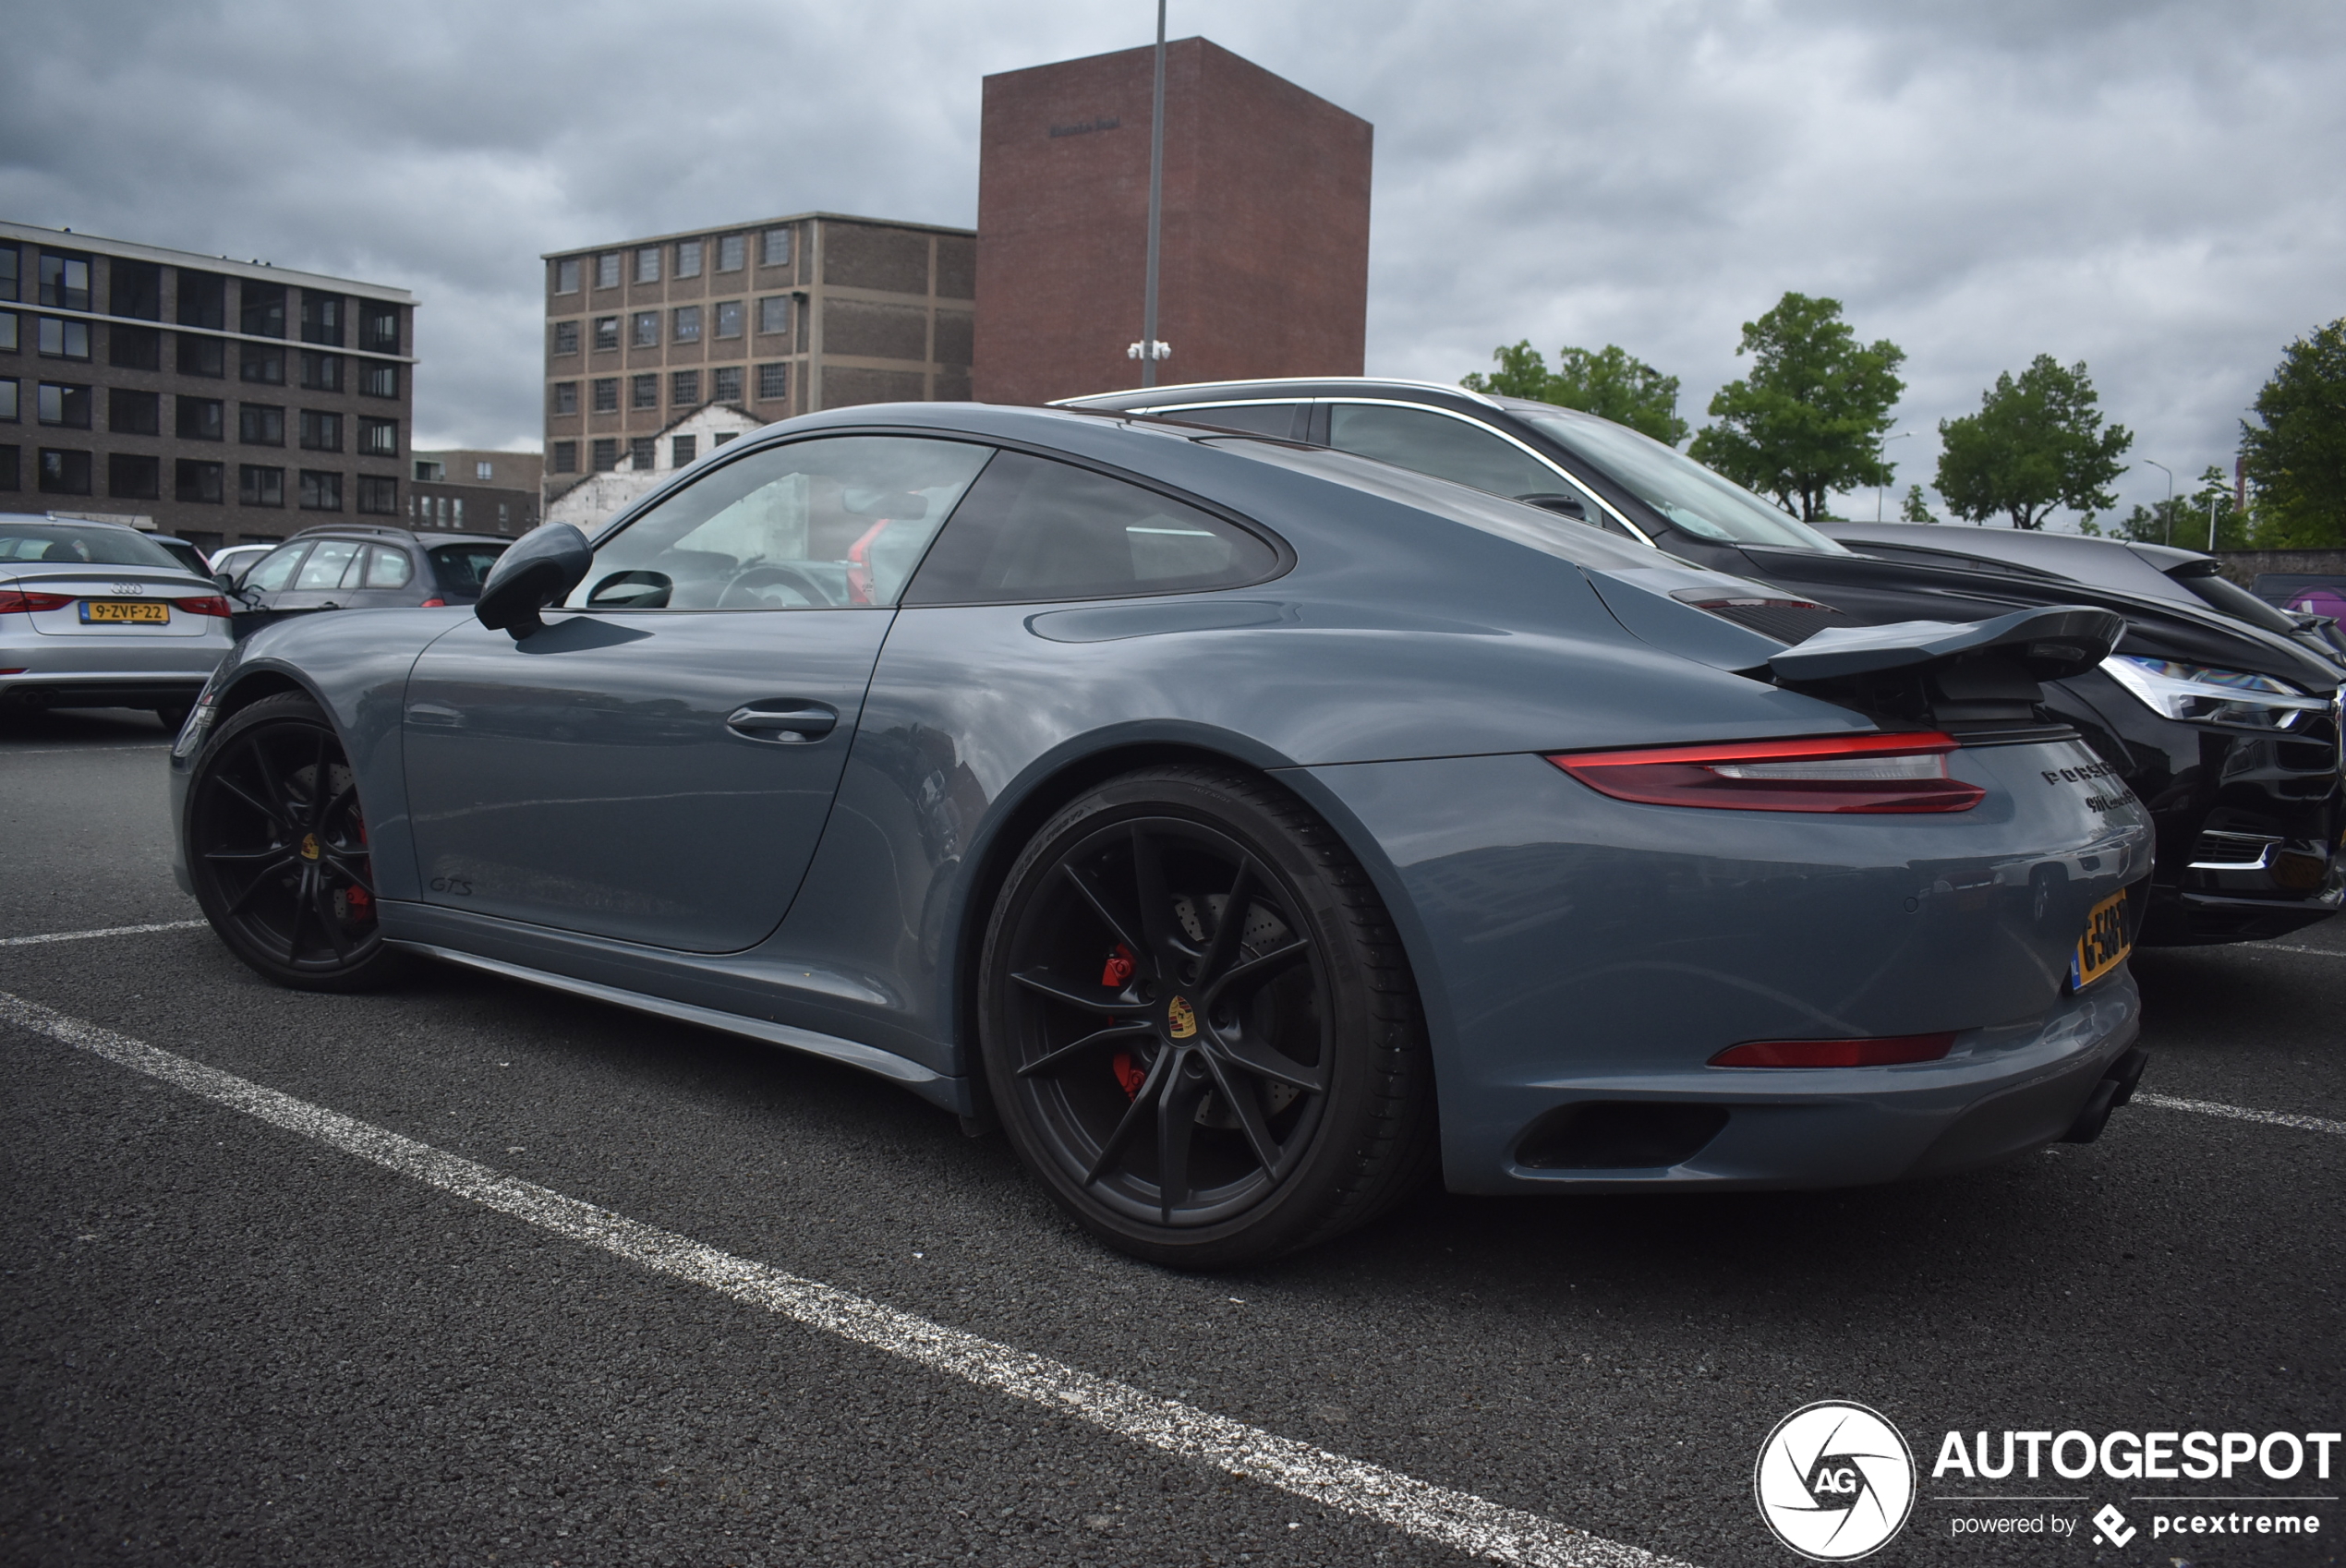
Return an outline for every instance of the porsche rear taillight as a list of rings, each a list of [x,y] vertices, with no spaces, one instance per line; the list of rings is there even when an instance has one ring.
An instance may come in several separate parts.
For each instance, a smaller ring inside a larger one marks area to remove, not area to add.
[[[419,608],[444,608],[447,602],[443,597],[435,596],[421,601]]]
[[[1947,813],[1967,810],[1986,796],[1982,787],[1953,778],[1947,772],[1945,757],[1961,744],[1942,732],[1920,732],[1738,742],[1616,752],[1551,754],[1547,759],[1590,788],[1617,799],[1646,803],[1724,809],[1847,814]]]
[[[1956,1035],[1953,1031],[1896,1037],[1749,1042],[1727,1048],[1710,1059],[1710,1066],[1752,1067],[1840,1067],[1895,1065],[1941,1060],[1948,1055]]]
[[[214,595],[176,598],[172,601],[176,608],[187,613],[201,616],[226,618],[232,616],[232,608],[225,597]]]
[[[35,612],[59,609],[74,602],[72,596],[14,590],[0,590],[0,612]]]

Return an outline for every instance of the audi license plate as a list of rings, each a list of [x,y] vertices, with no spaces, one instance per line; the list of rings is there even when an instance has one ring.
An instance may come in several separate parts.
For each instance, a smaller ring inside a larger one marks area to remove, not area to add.
[[[85,623],[109,622],[167,623],[170,618],[170,607],[163,601],[140,600],[85,600],[80,601],[80,620]]]
[[[2081,990],[2103,977],[2126,959],[2131,949],[2125,921],[2126,893],[2123,889],[2099,903],[2090,911],[2085,932],[2074,951],[2070,977],[2072,990]]]

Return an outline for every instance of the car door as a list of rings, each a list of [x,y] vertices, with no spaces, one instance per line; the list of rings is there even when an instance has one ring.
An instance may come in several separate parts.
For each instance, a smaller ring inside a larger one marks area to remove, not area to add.
[[[302,538],[284,545],[257,561],[239,581],[236,601],[243,606],[231,616],[234,635],[242,638],[276,618],[275,607],[278,597],[289,589],[315,541]]]
[[[599,541],[592,569],[547,627],[520,640],[468,620],[428,648],[409,678],[404,723],[408,794],[424,899],[444,907],[673,949],[714,953],[750,947],[781,921],[820,837],[901,585],[992,449],[953,440],[840,435],[757,447],[708,470]]]

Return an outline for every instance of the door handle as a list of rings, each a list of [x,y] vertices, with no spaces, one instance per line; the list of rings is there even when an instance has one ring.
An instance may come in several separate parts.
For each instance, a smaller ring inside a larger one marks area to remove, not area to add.
[[[737,707],[726,719],[726,728],[745,739],[788,744],[816,742],[832,731],[838,722],[838,712],[826,705],[797,699],[773,699]]]

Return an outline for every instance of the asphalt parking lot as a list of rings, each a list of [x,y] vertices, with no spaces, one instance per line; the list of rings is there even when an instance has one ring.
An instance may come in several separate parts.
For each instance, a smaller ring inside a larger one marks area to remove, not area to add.
[[[1549,1562],[1789,1564],[1751,1501],[1754,1454],[1786,1413],[1824,1397],[1862,1401],[1899,1424],[1925,1468],[1912,1518],[1878,1562],[2336,1562],[2346,1525],[2339,1478],[2238,1477],[2208,1497],[2309,1497],[2319,1535],[2097,1545],[2089,1515],[2109,1502],[2143,1523],[2145,1482],[2045,1480],[2028,1512],[2087,1518],[2068,1538],[1957,1536],[1954,1520],[1994,1509],[1929,1475],[1947,1430],[2339,1429],[2346,1277],[2346,924],[2255,947],[2138,955],[2148,1009],[2146,1095],[2294,1120],[2137,1102],[2098,1141],[1963,1178],[1858,1192],[1533,1202],[1427,1196],[1390,1222],[1278,1266],[1215,1278],[1167,1274],[1101,1249],[1065,1223],[999,1139],[974,1139],[911,1095],[828,1064],[453,968],[360,998],[276,991],[227,956],[169,877],[162,730],[143,717],[72,715],[0,729],[0,1188],[8,1194],[0,1302],[0,1562],[29,1563],[1396,1563],[1465,1561],[1454,1537],[1346,1505],[1382,1475],[1551,1522]],[[1358,1465],[1371,1478],[1300,1497],[1252,1464],[1184,1457],[1091,1415],[796,1316],[561,1229],[542,1199],[490,1203],[351,1151],[379,1128],[675,1238],[946,1328],[1074,1378],[1106,1380]],[[121,1036],[347,1118],[339,1143],[76,1044]]]

